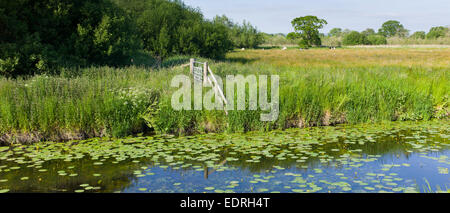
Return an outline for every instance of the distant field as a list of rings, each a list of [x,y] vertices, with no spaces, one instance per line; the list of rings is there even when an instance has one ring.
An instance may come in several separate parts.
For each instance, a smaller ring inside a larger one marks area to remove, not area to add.
[[[236,61],[256,63],[265,63],[277,66],[310,67],[332,67],[336,68],[370,66],[402,66],[411,67],[415,66],[426,67],[437,67],[450,68],[450,49],[440,49],[430,48],[426,49],[418,48],[399,49],[395,48],[373,48],[374,46],[368,46],[370,49],[355,47],[351,49],[345,49],[339,48],[334,50],[324,49],[315,49],[305,50],[293,49],[283,50],[279,49],[263,50],[238,50],[229,54],[226,58]]]
[[[363,45],[351,46],[347,46],[350,48],[450,48],[450,45],[440,44],[392,44],[388,45]]]
[[[239,50],[229,53],[224,61],[209,61],[215,73],[224,77],[228,74],[278,74],[280,78],[280,118],[274,122],[260,122],[260,111],[231,111],[227,117],[223,111],[174,111],[170,106],[171,95],[177,89],[170,87],[171,78],[177,74],[187,74],[190,68],[166,68],[159,70],[152,70],[136,67],[120,68],[100,67],[83,69],[79,76],[35,76],[28,79],[10,79],[0,78],[0,142],[34,142],[42,140],[63,140],[102,136],[122,137],[135,133],[141,133],[153,130],[159,133],[182,134],[193,134],[209,132],[243,132],[257,130],[264,131],[275,129],[328,125],[343,123],[368,123],[396,120],[429,120],[435,118],[448,118],[449,113],[450,69],[450,49],[442,48],[429,49],[417,48],[354,48],[333,50],[325,49],[300,50],[296,49],[281,50],[277,49]],[[188,61],[189,57],[177,57],[176,61]]]

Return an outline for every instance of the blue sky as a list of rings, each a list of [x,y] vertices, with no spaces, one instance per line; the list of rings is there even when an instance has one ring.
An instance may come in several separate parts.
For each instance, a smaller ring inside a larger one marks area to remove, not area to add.
[[[183,0],[187,5],[200,8],[206,18],[211,19],[216,15],[220,15],[224,14],[236,22],[248,21],[254,25],[261,31],[269,33],[287,33],[293,30],[290,23],[293,18],[308,15],[314,15],[327,20],[328,24],[321,32],[327,32],[334,27],[345,28],[361,31],[367,28],[372,28],[378,30],[383,22],[391,19],[400,21],[404,26],[412,32],[421,30],[427,32],[432,26],[445,26],[450,25],[450,0],[310,0],[306,1],[302,0],[199,0]]]

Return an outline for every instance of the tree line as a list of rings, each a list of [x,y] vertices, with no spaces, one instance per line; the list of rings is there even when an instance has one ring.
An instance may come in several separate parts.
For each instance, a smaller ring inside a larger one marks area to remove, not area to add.
[[[342,38],[342,45],[380,45],[387,44],[387,39],[394,37],[402,38],[423,39],[435,39],[444,37],[448,36],[449,32],[449,28],[442,26],[432,27],[427,34],[425,31],[417,31],[410,35],[408,30],[398,21],[394,20],[389,20],[382,24],[381,28],[378,29],[378,32],[371,28],[369,28],[361,32],[356,31],[344,30],[340,28],[335,28],[331,29],[327,36],[329,37]]]
[[[61,67],[74,67],[98,65],[121,66],[136,64],[136,59],[143,55],[162,60],[175,54],[193,55],[211,58],[223,58],[228,51],[238,47],[254,48],[263,42],[262,34],[248,22],[241,24],[234,23],[225,16],[219,16],[212,20],[207,20],[199,9],[188,6],[179,0],[87,0],[83,1],[63,0],[16,0],[14,1],[0,1],[0,75],[11,77],[41,73],[58,73]]]
[[[307,48],[313,46],[322,46],[322,40],[327,40],[327,45],[331,46],[350,45],[380,45],[387,44],[387,38],[396,37],[402,38],[423,39],[434,39],[449,36],[450,32],[449,28],[444,26],[432,27],[428,33],[422,31],[418,31],[409,36],[409,32],[399,21],[393,20],[386,21],[376,33],[374,29],[369,28],[361,32],[348,30],[349,29],[343,30],[340,28],[332,28],[327,35],[319,33],[319,29],[322,29],[328,22],[315,16],[306,16],[293,19],[291,23],[295,31],[286,35],[286,39],[296,43],[302,48]]]

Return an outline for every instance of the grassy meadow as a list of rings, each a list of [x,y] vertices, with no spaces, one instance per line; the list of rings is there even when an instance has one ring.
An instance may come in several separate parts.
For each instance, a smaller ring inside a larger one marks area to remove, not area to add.
[[[267,50],[254,50],[236,51],[229,54],[227,58],[231,61],[252,62],[252,64],[263,63],[276,66],[289,66],[293,69],[300,68],[351,68],[364,67],[368,68],[373,67],[395,66],[399,67],[416,68],[450,68],[450,49],[447,48],[443,49],[432,48],[394,49],[385,48],[365,49],[364,48],[328,50],[328,49],[319,48],[315,49],[303,50],[293,49],[285,51],[277,49]]]
[[[237,50],[228,54],[225,60],[219,61],[208,60],[213,71],[223,77],[227,74],[280,74],[280,118],[274,122],[261,122],[259,119],[260,111],[231,111],[227,117],[223,111],[174,111],[170,104],[172,92],[178,88],[170,88],[171,78],[177,74],[189,74],[189,67],[170,66],[171,62],[178,64],[187,62],[189,57],[180,57],[169,58],[162,69],[153,69],[134,66],[123,68],[100,67],[82,68],[80,73],[68,68],[56,76],[37,75],[32,77],[15,79],[0,77],[0,143],[27,143],[48,140],[58,141],[94,137],[122,137],[134,134],[154,132],[182,135],[210,132],[243,132],[256,130],[265,131],[275,129],[329,125],[344,123],[372,123],[384,121],[446,119],[449,114],[448,104],[449,92],[450,48],[434,48],[355,48],[353,49],[315,49],[305,50],[291,49],[283,51],[277,49]]]

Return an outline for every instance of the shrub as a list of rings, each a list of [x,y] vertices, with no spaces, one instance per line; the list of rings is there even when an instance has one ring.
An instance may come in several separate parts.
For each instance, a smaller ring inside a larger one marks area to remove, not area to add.
[[[425,39],[426,37],[426,33],[423,31],[418,31],[414,33],[410,36],[410,38],[417,39]]]
[[[365,35],[360,33],[356,31],[353,31],[347,34],[343,37],[343,44],[346,45],[360,45],[369,44]]]
[[[368,37],[367,35],[367,40],[369,44],[374,45],[383,45],[387,44],[387,40],[384,36],[378,35],[369,35]]]

